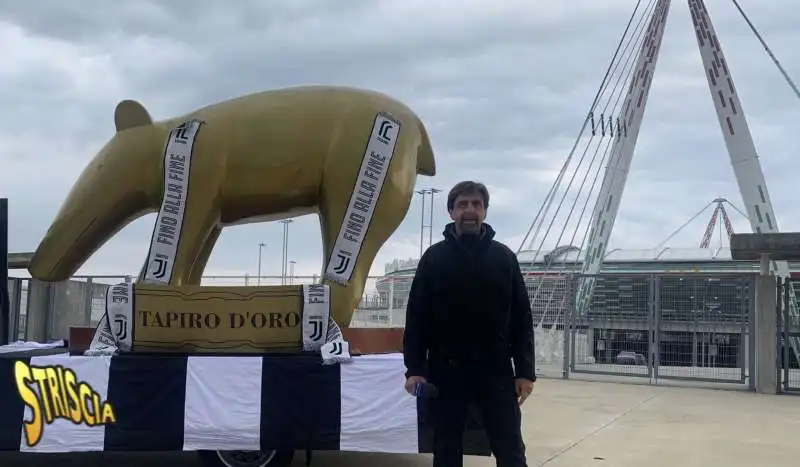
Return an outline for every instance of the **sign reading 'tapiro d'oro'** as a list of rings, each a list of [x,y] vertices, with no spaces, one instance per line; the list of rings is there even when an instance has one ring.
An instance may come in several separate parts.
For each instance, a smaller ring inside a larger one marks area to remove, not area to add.
[[[272,350],[297,350],[301,349],[303,299],[301,286],[254,287],[172,286],[139,283],[135,288],[134,325],[132,350],[136,352],[201,352],[205,353],[260,352]]]

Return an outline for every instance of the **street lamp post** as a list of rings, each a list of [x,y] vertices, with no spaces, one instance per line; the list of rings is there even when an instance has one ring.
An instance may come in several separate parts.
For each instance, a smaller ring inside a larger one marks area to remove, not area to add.
[[[425,214],[425,200],[426,194],[430,191],[426,189],[422,189],[415,192],[421,195],[422,199],[421,214],[420,237],[420,259],[423,253],[424,241]]]
[[[431,188],[430,191],[431,197],[430,210],[429,233],[429,248],[432,244],[433,223],[434,211],[434,198],[435,194],[443,191],[435,188]]]
[[[293,286],[294,270],[296,262],[297,261],[292,260],[289,263],[289,284]]]
[[[261,242],[257,245],[259,246],[258,251],[258,270],[257,285],[261,286],[260,285],[262,272],[262,249],[266,246],[265,243]]]
[[[434,200],[434,195],[441,192],[441,190],[435,188],[425,189],[417,190],[416,193],[421,195],[422,199],[421,214],[420,237],[420,259],[424,250],[424,230],[426,226],[425,223],[425,209],[426,205],[425,200],[427,194],[431,195],[430,211],[429,216],[429,223],[427,227],[429,228],[429,247],[432,243],[433,222],[434,208],[433,202]]]
[[[288,225],[294,220],[290,219],[285,219],[280,221],[283,225],[283,240],[282,263],[282,285],[285,285],[286,280],[287,268],[288,242]]]

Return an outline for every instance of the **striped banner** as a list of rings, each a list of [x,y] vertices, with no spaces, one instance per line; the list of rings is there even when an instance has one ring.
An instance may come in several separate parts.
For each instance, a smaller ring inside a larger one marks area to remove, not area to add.
[[[0,451],[47,452],[100,451],[287,450],[305,449],[397,453],[430,453],[432,434],[424,401],[409,396],[403,388],[405,370],[401,354],[357,356],[346,365],[322,365],[317,354],[277,356],[168,356],[156,355],[82,356],[50,355],[24,359],[0,358]],[[483,429],[472,426],[465,435],[465,454],[490,455]]]

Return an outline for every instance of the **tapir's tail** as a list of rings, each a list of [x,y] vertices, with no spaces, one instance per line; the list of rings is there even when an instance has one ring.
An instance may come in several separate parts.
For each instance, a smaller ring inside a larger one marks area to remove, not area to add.
[[[418,125],[421,137],[420,145],[418,149],[417,160],[417,175],[434,176],[436,173],[436,166],[434,154],[430,141],[427,130],[421,120],[418,120]]]

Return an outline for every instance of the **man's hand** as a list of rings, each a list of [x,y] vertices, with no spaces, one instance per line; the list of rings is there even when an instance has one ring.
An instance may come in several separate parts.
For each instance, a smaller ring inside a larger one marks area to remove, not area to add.
[[[412,376],[407,379],[405,385],[405,389],[409,394],[414,395],[415,387],[420,383],[426,383],[426,379],[421,376]]]
[[[533,391],[534,384],[532,381],[525,378],[515,378],[515,390],[519,405],[521,406],[528,397]]]

